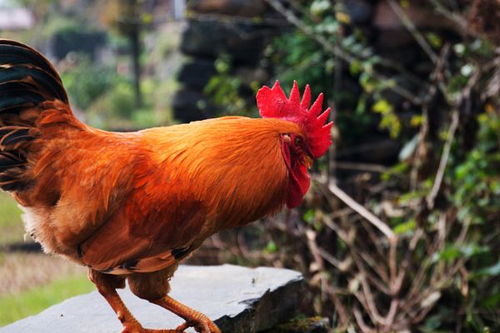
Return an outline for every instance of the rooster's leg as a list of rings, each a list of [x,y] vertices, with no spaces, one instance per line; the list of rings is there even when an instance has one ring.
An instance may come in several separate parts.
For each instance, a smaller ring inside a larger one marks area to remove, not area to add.
[[[205,315],[187,306],[168,296],[165,296],[161,298],[156,300],[149,300],[153,303],[163,307],[183,318],[186,322],[178,327],[176,329],[181,331],[186,329],[190,327],[194,327],[198,332],[203,333],[221,333],[220,329]]]
[[[93,270],[89,270],[89,278],[96,286],[99,292],[106,300],[112,308],[123,325],[123,329],[122,333],[181,333],[184,331],[179,329],[171,330],[162,330],[144,329],[131,313],[123,302],[116,290],[118,288],[124,288],[125,283],[125,279],[121,277],[113,275],[105,274]]]
[[[161,271],[149,273],[137,274],[133,274],[127,277],[128,283],[131,290],[137,296],[162,307],[174,313],[184,319],[186,322],[175,329],[181,332],[190,327],[194,327],[198,333],[221,333],[220,329],[205,315],[183,304],[168,296],[170,289],[169,281],[178,266],[176,265],[167,268]]]

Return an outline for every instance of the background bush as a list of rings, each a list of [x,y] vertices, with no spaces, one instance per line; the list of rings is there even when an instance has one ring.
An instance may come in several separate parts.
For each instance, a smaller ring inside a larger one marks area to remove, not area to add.
[[[336,330],[370,332],[421,331],[425,332],[450,331],[486,332],[499,330],[500,289],[498,282],[500,271],[498,235],[500,178],[498,173],[500,133],[499,128],[499,57],[495,40],[484,31],[434,28],[419,29],[406,15],[405,9],[415,6],[433,11],[444,19],[466,24],[471,12],[484,5],[480,0],[451,7],[443,1],[428,1],[417,3],[406,1],[387,1],[413,39],[411,61],[378,47],[374,34],[361,23],[352,21],[345,1],[269,1],[271,5],[295,27],[268,46],[266,61],[287,90],[295,79],[302,85],[310,83],[316,94],[323,90],[336,109],[334,143],[330,155],[320,166],[322,176],[316,176],[313,188],[300,209],[266,220],[265,230],[241,230],[238,239],[239,248],[232,253],[234,262],[263,263],[295,268],[303,272],[309,282],[314,312],[327,316]],[[216,102],[229,112],[245,101],[239,79],[224,80],[230,71],[224,66],[206,88]],[[388,155],[373,142],[385,142],[398,150]],[[372,147],[356,154],[346,154],[364,146]],[[267,249],[262,253],[255,250],[263,246]],[[252,108],[244,105],[237,109]]]

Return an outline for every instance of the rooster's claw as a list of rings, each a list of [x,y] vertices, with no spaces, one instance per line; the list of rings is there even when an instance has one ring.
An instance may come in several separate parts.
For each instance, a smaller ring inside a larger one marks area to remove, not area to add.
[[[179,332],[183,332],[186,329],[192,327],[199,333],[221,333],[220,329],[207,317],[203,318],[201,318],[197,321],[187,321],[176,328]]]

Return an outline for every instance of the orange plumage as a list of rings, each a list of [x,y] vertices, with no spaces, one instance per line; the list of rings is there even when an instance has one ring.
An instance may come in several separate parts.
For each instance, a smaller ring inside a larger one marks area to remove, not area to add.
[[[331,124],[323,125],[328,112],[320,114],[322,98],[309,109],[310,90],[306,87],[305,98],[299,103],[297,86],[288,100],[278,86],[263,89],[258,97],[259,107],[264,118],[226,117],[167,127],[154,128],[132,133],[116,133],[97,130],[82,123],[73,116],[61,81],[54,69],[40,54],[25,45],[10,41],[0,41],[0,187],[11,192],[24,209],[27,232],[42,245],[46,252],[60,254],[89,267],[89,276],[123,322],[125,331],[144,331],[119,299],[115,289],[123,286],[124,279],[128,279],[132,292],[172,311],[188,321],[178,331],[194,325],[199,332],[218,332],[217,327],[206,317],[168,297],[168,281],[181,259],[200,246],[204,239],[222,229],[243,225],[280,209],[283,205],[294,206],[300,202],[309,184],[307,169],[311,160],[322,155],[330,143],[329,134]]]

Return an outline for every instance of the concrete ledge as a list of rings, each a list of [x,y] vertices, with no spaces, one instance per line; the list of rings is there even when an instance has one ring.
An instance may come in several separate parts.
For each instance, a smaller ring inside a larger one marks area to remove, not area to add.
[[[254,269],[231,265],[220,266],[180,266],[171,282],[172,290],[170,295],[187,305],[204,313],[217,323],[223,332],[240,333],[251,333],[269,329],[292,318],[296,311],[301,296],[303,279],[300,273],[292,270],[261,267]],[[71,298],[49,308],[37,315],[23,319],[0,329],[0,333],[40,332],[61,333],[100,333],[121,332],[121,326],[114,313],[102,296],[96,292]],[[119,291],[124,301],[135,316],[145,328],[173,328],[182,323],[182,319],[159,307],[136,297],[127,289]],[[187,332],[195,332],[191,329]]]

